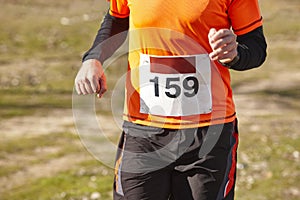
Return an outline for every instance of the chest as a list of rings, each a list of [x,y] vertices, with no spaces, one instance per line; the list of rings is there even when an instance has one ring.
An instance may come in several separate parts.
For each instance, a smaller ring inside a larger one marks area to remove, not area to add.
[[[164,27],[172,25],[189,24],[196,22],[205,18],[210,21],[210,15],[221,16],[226,13],[227,5],[229,0],[128,0],[128,4],[130,9],[130,13],[132,21],[135,27],[164,26]]]

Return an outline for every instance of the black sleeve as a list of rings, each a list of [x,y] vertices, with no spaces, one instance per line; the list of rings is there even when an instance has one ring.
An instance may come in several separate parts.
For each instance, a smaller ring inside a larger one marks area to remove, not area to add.
[[[243,71],[258,67],[262,65],[266,58],[266,50],[267,46],[266,41],[264,35],[262,26],[248,33],[243,35],[237,36],[238,48],[239,59],[234,63],[232,64],[226,64],[232,69],[240,71]]]
[[[108,11],[102,22],[92,46],[84,55],[82,59],[82,61],[84,61],[90,59],[96,59],[100,61],[102,63],[112,55],[124,42],[127,36],[127,34],[129,27],[129,17],[125,18],[117,18],[113,16],[111,16]],[[114,36],[116,37],[111,37]]]

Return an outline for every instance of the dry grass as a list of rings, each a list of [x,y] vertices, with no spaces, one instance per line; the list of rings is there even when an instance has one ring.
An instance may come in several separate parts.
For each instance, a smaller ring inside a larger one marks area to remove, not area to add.
[[[88,48],[99,25],[100,17],[107,8],[107,4],[100,0],[87,1],[71,0],[50,2],[42,0],[0,0],[2,8],[0,15],[0,90],[1,94],[0,103],[1,137],[0,150],[0,199],[88,199],[99,192],[102,199],[111,199],[112,170],[95,160],[84,148],[76,134],[72,119],[71,104],[73,80],[80,64],[81,55]],[[260,3],[265,22],[264,30],[268,41],[268,57],[263,67],[247,72],[232,72],[234,91],[240,125],[240,137],[237,191],[237,200],[279,200],[284,199],[295,200],[300,198],[300,144],[299,121],[300,108],[299,97],[300,73],[299,52],[300,42],[298,38],[300,31],[299,16],[300,4],[298,0],[292,0],[288,2],[276,0],[261,0]],[[110,117],[110,92],[103,101],[98,104],[99,109],[103,109],[105,113],[101,119],[105,126],[105,131],[113,129],[112,134],[118,134],[119,129]],[[112,89],[122,71],[110,68],[107,75],[113,77],[110,84]]]

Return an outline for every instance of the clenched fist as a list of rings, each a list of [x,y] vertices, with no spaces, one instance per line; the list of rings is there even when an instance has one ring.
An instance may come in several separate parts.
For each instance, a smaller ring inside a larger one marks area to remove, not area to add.
[[[97,94],[97,97],[101,98],[102,96],[106,91],[107,90],[106,79],[102,66],[102,65],[98,60],[94,59],[90,59],[83,62],[81,67],[75,79],[75,86],[76,90],[79,95],[96,94]]]
[[[208,34],[209,43],[213,51],[209,54],[211,60],[218,60],[223,63],[228,63],[230,62],[238,55],[237,48],[238,45],[236,41],[237,36],[234,34],[232,30],[228,29],[221,29],[217,31],[215,28],[211,28]]]

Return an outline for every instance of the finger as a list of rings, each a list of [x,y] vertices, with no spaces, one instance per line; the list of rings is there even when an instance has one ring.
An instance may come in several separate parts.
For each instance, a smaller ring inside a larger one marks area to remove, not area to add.
[[[223,63],[227,63],[230,62],[235,58],[237,54],[235,52],[231,51],[232,52],[228,52],[224,54],[219,56],[218,60]]]
[[[237,43],[234,36],[232,35],[228,36],[227,36],[217,41],[211,45],[213,50],[213,52],[211,52],[210,57],[213,59],[217,59],[216,57],[227,53],[228,52],[232,51],[236,51],[237,54]]]
[[[75,83],[75,89],[78,95],[81,95],[82,93],[81,89],[80,88],[79,84],[76,80]]]
[[[219,30],[213,37],[213,41],[211,45],[214,50],[230,43],[235,42],[236,42],[236,35],[230,30],[226,30],[222,29],[224,30]]]
[[[88,93],[88,92],[85,87],[85,85],[82,81],[80,84],[79,82],[79,87],[81,92],[83,95],[87,95]]]
[[[93,76],[90,82],[91,82],[91,86],[93,91],[93,93],[97,93],[100,89],[99,78],[97,76]]]
[[[215,28],[211,28],[209,31],[208,36],[209,39],[213,39],[212,38],[216,32],[217,32]]]
[[[107,90],[106,88],[102,88],[102,86],[100,90],[98,94],[97,92],[97,97],[100,98],[102,97]]]
[[[233,59],[237,54],[237,50],[236,45],[232,44],[224,46],[223,47],[216,50],[210,53],[209,55],[212,60],[216,60],[225,59],[228,61],[229,59],[229,61]]]
[[[94,93],[93,89],[91,85],[91,82],[86,78],[83,83],[84,83],[84,87],[88,95],[89,94],[93,94]]]
[[[216,41],[229,35],[233,34],[233,32],[231,30],[227,29],[221,29],[217,31],[213,34],[213,35],[211,39],[214,41]]]
[[[222,50],[219,51],[219,54],[223,54],[227,52],[236,51],[237,51],[237,43],[235,42],[231,42],[231,43],[224,45],[220,48],[218,48]]]
[[[228,45],[228,47],[227,45],[225,49],[224,47],[222,52],[218,54],[218,58],[217,59],[222,62],[224,63],[232,61],[237,55],[238,54],[237,50],[236,45]]]
[[[221,49],[219,47],[219,49],[212,51],[209,55],[210,59],[213,60],[217,60],[220,53],[221,53]]]
[[[229,35],[227,36],[226,36],[216,41],[211,45],[213,50],[215,50],[219,48],[225,48],[223,47],[227,48],[227,46],[234,45],[236,44],[236,39],[233,35]]]
[[[100,86],[100,90],[97,95],[98,98],[101,98],[106,91],[107,91],[106,78],[104,75],[99,79]]]
[[[216,33],[216,29],[215,28],[211,28],[209,31],[208,36],[209,43],[213,50],[214,43],[213,39],[212,39],[215,33]]]
[[[98,94],[98,96],[100,99],[107,90],[107,88],[105,84],[103,82],[100,90]]]
[[[210,59],[212,60],[216,60],[216,55],[217,57],[218,52],[214,51],[216,50],[215,45],[214,35],[218,32],[217,31],[215,28],[211,28],[209,31],[208,35],[209,43],[213,51],[210,53],[209,54]]]

